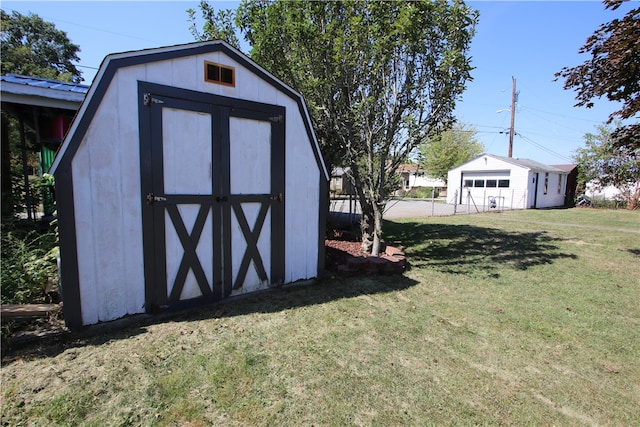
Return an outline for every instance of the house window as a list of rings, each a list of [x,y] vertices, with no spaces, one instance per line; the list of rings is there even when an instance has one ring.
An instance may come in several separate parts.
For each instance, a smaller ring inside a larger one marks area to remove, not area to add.
[[[558,183],[557,190],[557,194],[561,194],[562,184],[562,177],[563,177],[560,173],[558,176]]]
[[[502,180],[498,180],[498,187],[501,188],[508,188],[510,184],[510,180],[508,179],[500,179]]]
[[[464,186],[465,188],[469,187],[473,187],[473,180],[464,180]]]
[[[549,173],[545,173],[545,178],[543,190],[543,194],[547,195],[548,191]]]
[[[474,187],[479,188],[483,188],[485,183],[485,181],[484,180],[476,179],[478,180],[474,180]]]
[[[497,180],[494,179],[490,179],[486,181],[486,187],[489,188],[493,188],[497,187]]]
[[[222,84],[223,85],[235,87],[235,69],[232,67],[222,65],[206,61],[205,62],[205,81],[212,83]]]

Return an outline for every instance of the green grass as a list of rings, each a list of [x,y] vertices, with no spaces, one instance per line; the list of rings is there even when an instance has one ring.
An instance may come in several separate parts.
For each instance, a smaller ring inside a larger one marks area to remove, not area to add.
[[[640,425],[640,234],[601,229],[607,227],[638,230],[639,212],[576,210],[510,212],[386,223],[387,241],[404,248],[412,265],[403,277],[329,278],[316,285],[256,295],[217,306],[181,313],[162,323],[140,324],[129,329],[62,346],[36,349],[2,363],[2,423],[9,425],[279,425],[563,425]]]

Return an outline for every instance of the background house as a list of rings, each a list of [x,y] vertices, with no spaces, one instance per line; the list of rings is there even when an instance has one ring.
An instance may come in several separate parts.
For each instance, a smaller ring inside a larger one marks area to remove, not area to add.
[[[619,188],[612,186],[608,186],[602,187],[598,181],[590,181],[586,183],[585,195],[592,199],[597,200],[624,200],[624,196]]]
[[[349,173],[349,168],[336,167],[332,171],[330,183],[330,191],[333,196],[344,195],[355,195],[355,190],[353,186],[352,182],[348,175]]]
[[[13,74],[0,76],[0,98],[3,112],[16,119],[18,123],[20,142],[13,147],[19,147],[23,163],[23,176],[26,214],[29,219],[35,219],[39,209],[38,203],[31,199],[32,190],[30,180],[30,175],[37,175],[41,177],[43,173],[47,173],[73,118],[89,90],[89,86],[36,77]],[[12,193],[11,170],[10,133],[3,115],[2,128],[2,208],[4,213],[12,213],[12,203],[8,196]],[[55,209],[53,193],[49,187],[42,187],[43,212],[45,217],[50,217]],[[25,167],[29,164],[27,157],[32,150],[38,153],[38,166],[35,171]],[[33,130],[33,139],[28,142],[27,129]]]
[[[565,195],[565,207],[570,207],[575,206],[578,174],[578,169],[577,165],[569,164],[562,164],[558,165],[551,165],[551,166],[562,170],[567,173],[567,179]]]
[[[447,188],[446,184],[443,180],[429,177],[425,170],[420,169],[418,164],[402,164],[397,168],[397,173],[401,178],[400,190],[405,191],[409,191],[413,189],[428,187],[435,188],[441,195]]]
[[[470,161],[450,170],[448,174],[448,201],[464,204],[471,203],[476,205],[490,206],[493,199],[497,208],[514,209],[544,208],[565,206],[565,198],[567,194],[567,180],[568,172],[562,169],[537,162],[532,160],[504,157],[488,154],[484,154]]]

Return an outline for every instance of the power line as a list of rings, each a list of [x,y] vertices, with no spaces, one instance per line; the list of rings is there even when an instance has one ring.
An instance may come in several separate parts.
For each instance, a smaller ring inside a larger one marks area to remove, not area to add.
[[[534,132],[524,129],[523,131],[529,135],[534,135],[543,137],[546,139],[550,139],[558,141],[563,141],[570,142],[574,143],[583,141],[583,139],[578,137],[572,138],[574,137],[560,137],[553,135],[546,134],[535,132]]]
[[[531,110],[555,116],[561,117],[588,122],[595,123],[602,123],[602,122],[594,120],[581,118],[576,117],[557,113],[542,110],[531,107],[519,105],[520,107]]]
[[[573,159],[569,158],[554,151],[546,147],[519,133],[518,135],[524,140],[532,144],[538,148],[546,152],[547,153],[566,161],[573,161]]]
[[[500,129],[504,129],[504,126],[497,126],[481,125],[473,125],[471,126],[478,127],[491,128]]]
[[[131,35],[121,33],[109,30],[103,29],[81,24],[76,23],[56,18],[40,16],[42,18],[51,21],[55,21],[88,29],[105,33],[133,39],[137,39],[143,41],[154,43],[160,43],[156,40],[153,40]]]

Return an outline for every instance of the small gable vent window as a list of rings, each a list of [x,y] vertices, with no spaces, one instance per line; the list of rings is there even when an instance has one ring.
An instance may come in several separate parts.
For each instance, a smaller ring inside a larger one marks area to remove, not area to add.
[[[212,83],[222,84],[223,85],[235,87],[235,69],[232,67],[222,65],[206,61],[205,62],[205,81]]]

